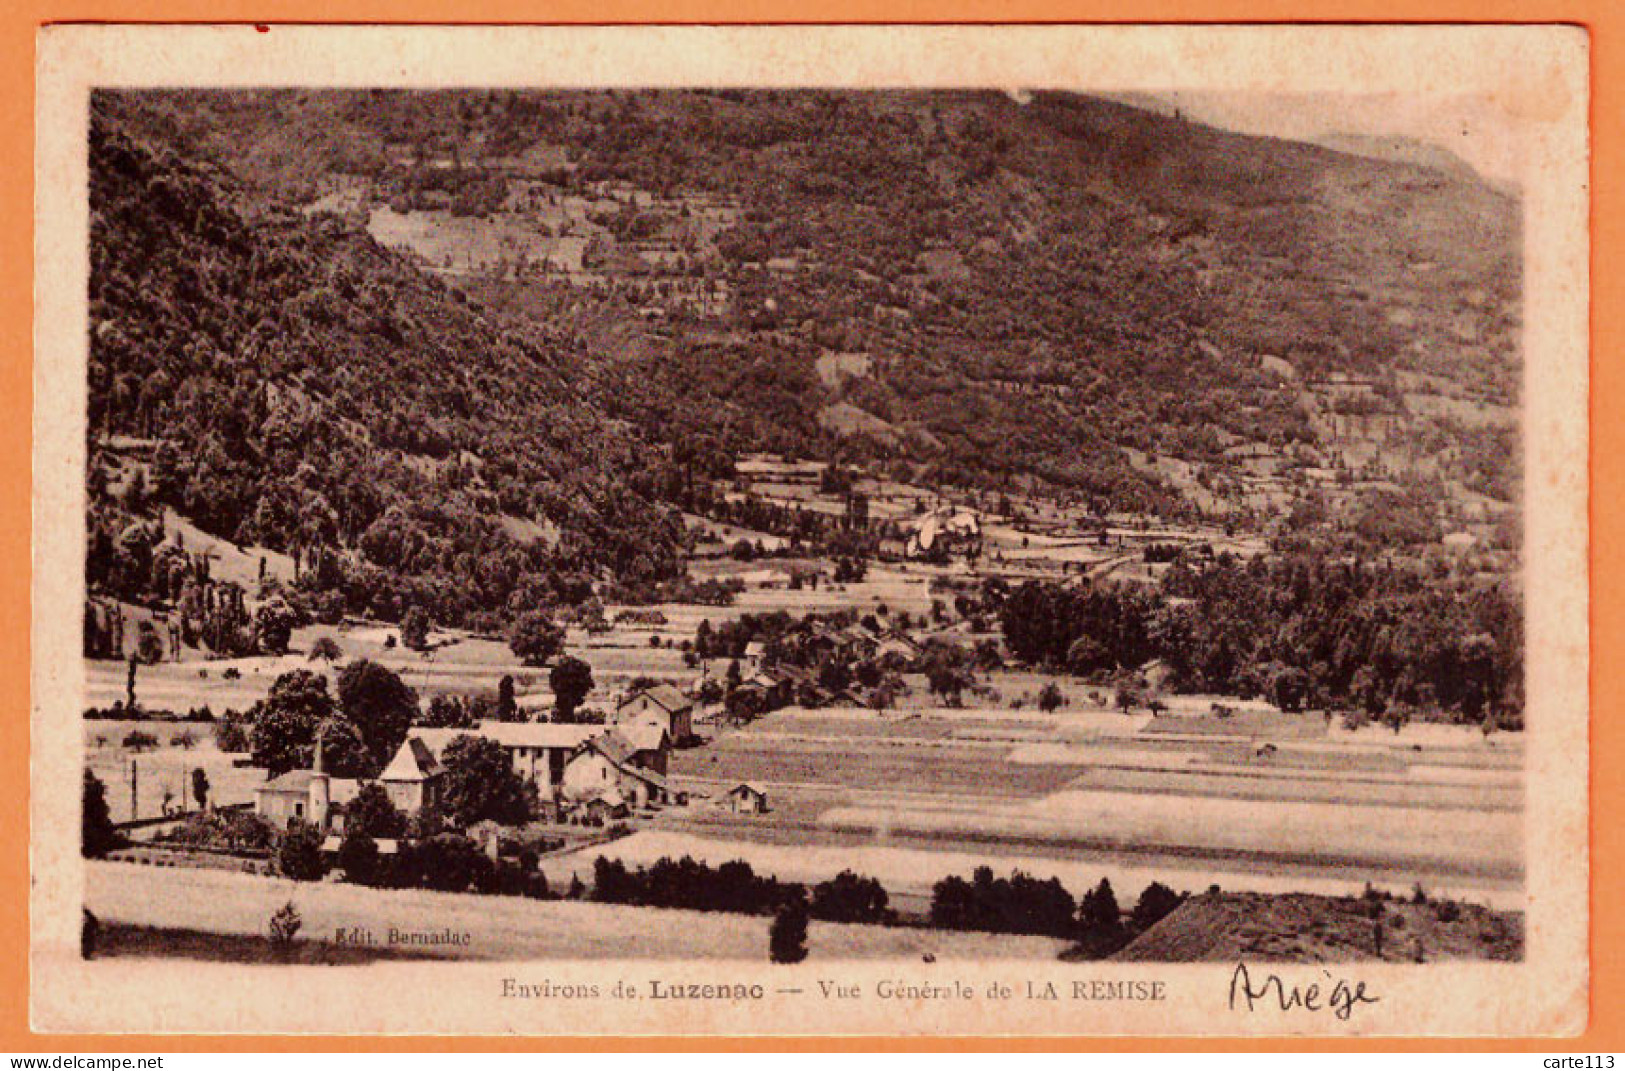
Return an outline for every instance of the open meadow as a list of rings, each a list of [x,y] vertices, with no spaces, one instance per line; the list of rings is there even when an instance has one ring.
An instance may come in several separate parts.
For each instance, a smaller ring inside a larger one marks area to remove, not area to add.
[[[409,890],[381,890],[335,882],[306,883],[215,870],[162,868],[93,861],[85,866],[85,905],[101,919],[130,925],[233,935],[264,935],[270,915],[291,901],[302,917],[301,937],[309,941],[333,941],[337,930],[368,929],[382,946],[391,927],[400,932],[467,934],[467,944],[436,946],[433,951],[460,958],[487,960],[656,959],[767,960],[769,917]],[[941,960],[1053,959],[1067,944],[1055,939],[813,922],[807,940],[810,959],[918,959],[928,955]]]

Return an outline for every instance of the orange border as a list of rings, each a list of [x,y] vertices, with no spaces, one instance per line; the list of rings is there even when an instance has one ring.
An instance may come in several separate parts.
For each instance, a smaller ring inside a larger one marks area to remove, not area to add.
[[[1121,0],[802,0],[554,0],[544,5],[512,0],[465,0],[455,5],[409,0],[385,4],[351,0],[153,0],[14,0],[0,12],[0,153],[16,163],[0,195],[0,315],[10,327],[0,339],[0,570],[0,617],[13,623],[0,655],[0,778],[11,787],[29,784],[30,457],[32,338],[33,184],[34,33],[49,22],[425,23],[447,21],[482,23],[1021,22],[1562,22],[1586,26],[1592,43],[1592,414],[1608,414],[1620,400],[1625,364],[1598,358],[1616,353],[1625,337],[1625,243],[1625,5],[1605,0],[1144,0],[1127,10]],[[0,794],[0,1023],[0,1049],[19,1052],[460,1051],[498,1052],[582,1048],[606,1051],[1237,1051],[1477,1051],[1594,1052],[1625,1049],[1625,908],[1608,893],[1625,889],[1621,871],[1625,826],[1609,820],[1625,801],[1625,730],[1611,722],[1613,703],[1625,698],[1625,665],[1597,655],[1625,621],[1622,580],[1592,539],[1592,708],[1605,712],[1591,730],[1591,1011],[1587,1033],[1574,1040],[1051,1039],[425,1038],[36,1035],[28,1027],[28,800],[20,790]],[[1591,522],[1608,531],[1625,514],[1625,423],[1603,420],[1591,432]]]

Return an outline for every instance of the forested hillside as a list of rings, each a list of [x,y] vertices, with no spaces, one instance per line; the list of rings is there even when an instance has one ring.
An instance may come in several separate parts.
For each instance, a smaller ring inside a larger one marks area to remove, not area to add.
[[[674,505],[697,510],[745,450],[837,460],[934,488],[1009,488],[1069,498],[1096,513],[1236,520],[1264,530],[1291,514],[1356,524],[1377,500],[1421,503],[1417,537],[1511,509],[1517,488],[1514,411],[1521,362],[1518,203],[1468,174],[1231,133],[1103,100],[1058,93],[351,91],[98,92],[92,111],[91,582],[125,598],[177,596],[150,571],[159,511],[170,507],[209,534],[287,554],[313,605],[395,619],[415,605],[442,621],[496,627],[539,602],[578,603],[606,580],[648,585],[679,573]],[[126,465],[118,440],[151,460]],[[1248,474],[1258,461],[1293,471]]]
[[[287,553],[300,565],[301,583],[340,607],[393,619],[413,604],[445,622],[491,621],[600,574],[653,579],[674,573],[676,525],[648,495],[653,462],[632,437],[584,403],[568,368],[544,348],[489,321],[455,291],[353,228],[244,196],[235,179],[146,136],[119,99],[101,95],[94,107],[91,140],[91,582],[127,598],[176,595],[150,567],[159,508],[171,506],[209,533]],[[107,444],[131,441],[153,452],[150,466],[121,466]]]
[[[582,228],[600,255],[574,274],[540,269],[522,256],[456,274],[455,284],[590,369],[597,399],[654,436],[719,434],[722,446],[913,459],[938,479],[977,484],[1029,476],[1098,498],[1102,506],[1174,513],[1189,504],[1125,462],[1123,447],[1201,459],[1215,457],[1225,434],[1278,443],[1314,441],[1298,392],[1284,388],[1266,358],[1290,364],[1300,382],[1340,371],[1385,380],[1402,371],[1438,377],[1477,397],[1515,403],[1520,361],[1519,205],[1471,175],[1226,132],[1116,103],[1068,94],[792,92],[275,92],[260,94],[176,94],[144,98],[146,114],[188,150],[227,162],[267,197],[310,203],[340,183],[363,183],[366,203],[483,219],[540,192],[551,204],[606,187],[633,191],[615,211],[596,211]],[[820,355],[862,352],[873,370],[834,386],[813,374]],[[853,427],[826,416],[836,401],[862,411]],[[704,227],[710,205],[729,205],[725,226]],[[652,255],[676,250],[675,268]]]

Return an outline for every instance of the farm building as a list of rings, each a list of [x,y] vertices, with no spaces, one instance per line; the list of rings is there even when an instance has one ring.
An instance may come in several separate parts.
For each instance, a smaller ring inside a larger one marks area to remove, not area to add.
[[[738,814],[760,814],[768,811],[768,799],[765,790],[756,784],[746,782],[736,786],[727,793],[726,802],[728,809]]]
[[[681,742],[693,736],[692,718],[694,702],[670,684],[660,684],[633,692],[618,705],[614,719],[617,725],[646,721],[653,721],[662,726],[672,742]]]
[[[584,805],[596,800],[618,801],[639,809],[655,803],[675,802],[677,795],[660,771],[644,765],[651,753],[615,730],[587,742],[570,761],[565,770],[561,793],[566,801]],[[659,760],[664,764],[663,748]]]

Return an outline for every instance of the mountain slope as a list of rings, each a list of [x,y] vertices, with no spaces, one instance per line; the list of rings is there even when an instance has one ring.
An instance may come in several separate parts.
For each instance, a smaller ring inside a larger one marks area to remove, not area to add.
[[[183,159],[116,95],[99,94],[92,108],[90,412],[93,522],[117,528],[158,504],[172,505],[210,533],[291,553],[307,567],[306,583],[341,596],[346,609],[394,618],[410,605],[423,606],[444,623],[490,622],[538,603],[570,576],[660,577],[674,571],[675,524],[641,492],[651,484],[653,462],[635,438],[584,403],[567,370],[534,342],[499,327],[414,263],[352,229],[261,202],[208,162]],[[104,477],[119,436],[160,440],[137,501],[114,495]],[[557,545],[508,538],[505,517],[553,524],[563,533]]]
[[[714,443],[714,468],[739,449],[771,449],[912,465],[923,479],[1000,486],[1014,479],[1079,491],[1105,509],[1189,513],[1189,500],[1129,462],[1132,450],[1214,461],[1228,441],[1316,442],[1300,393],[1283,389],[1269,362],[1285,361],[1304,382],[1339,372],[1375,378],[1396,398],[1398,372],[1434,377],[1474,396],[1514,404],[1521,372],[1519,203],[1465,175],[1220,130],[1108,101],[1063,93],[933,92],[713,91],[547,92],[284,91],[139,95],[148,122],[189,153],[218,160],[273,203],[360,190],[356,227],[381,203],[437,220],[501,221],[506,242],[529,229],[588,246],[583,266],[540,271],[502,257],[450,270],[426,253],[422,263],[579,372],[583,392],[657,441]],[[844,402],[905,433],[866,437],[819,426],[818,414]],[[816,365],[831,352],[864,354],[871,371],[834,385],[820,381]],[[528,155],[551,161],[544,169],[511,164]],[[1442,423],[1428,433],[1450,440],[1462,430]]]

